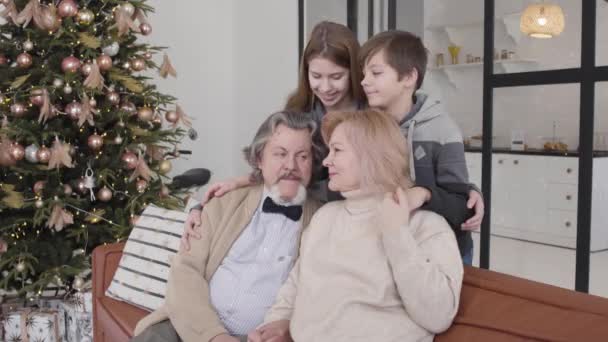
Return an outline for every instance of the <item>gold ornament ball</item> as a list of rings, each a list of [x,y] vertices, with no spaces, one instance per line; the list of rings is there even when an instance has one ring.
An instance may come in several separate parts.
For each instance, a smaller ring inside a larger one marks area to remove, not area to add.
[[[20,103],[15,103],[9,107],[12,114],[16,117],[22,117],[26,112],[26,108],[24,104]]]
[[[130,65],[131,69],[135,71],[143,71],[146,67],[145,61],[143,59],[139,58],[135,58],[131,61]]]
[[[73,73],[77,71],[80,67],[81,63],[79,59],[73,56],[68,56],[63,59],[61,65],[62,71],[65,73]]]
[[[69,196],[70,195],[73,193],[73,190],[71,186],[67,184],[64,184],[63,189],[64,194]]]
[[[50,161],[51,151],[47,147],[43,146],[41,146],[38,150],[36,154],[37,158],[40,163],[48,163],[49,159]]]
[[[170,161],[168,160],[164,160],[160,162],[159,167],[159,172],[162,174],[166,174],[170,172],[172,168],[172,165]]]
[[[140,31],[143,34],[141,35],[147,36],[152,33],[152,28],[150,24],[146,23],[141,23],[139,27]]]
[[[111,57],[105,54],[101,54],[97,59],[97,63],[101,71],[105,71],[109,70],[112,66],[112,61]]]
[[[160,127],[162,124],[162,119],[160,115],[155,115],[152,121],[153,125],[158,126]]]
[[[20,262],[15,266],[15,270],[20,273],[24,272],[26,268],[26,267],[24,262]]]
[[[146,189],[148,185],[148,183],[147,181],[143,179],[139,179],[136,183],[136,188],[138,192],[143,193]]]
[[[57,11],[59,15],[60,16],[65,18],[66,17],[72,17],[78,14],[78,6],[74,0],[62,0],[58,6]]]
[[[21,145],[17,143],[14,143],[11,147],[9,151],[11,156],[15,161],[19,161],[23,159],[25,156],[25,148]]]
[[[162,197],[168,197],[170,193],[170,192],[169,188],[165,185],[162,185],[160,189],[159,194]]]
[[[90,25],[94,20],[95,16],[94,14],[91,10],[85,9],[83,9],[78,11],[77,16],[77,21],[79,25],[86,26]]]
[[[118,105],[120,102],[120,96],[117,92],[111,91],[106,94],[106,98],[108,101],[109,102],[114,105]]]
[[[112,196],[112,191],[108,188],[105,186],[99,190],[97,194],[97,198],[101,201],[103,202],[107,202],[111,200]]]
[[[165,119],[169,122],[173,123],[177,123],[177,122],[179,118],[177,112],[173,111],[167,111],[165,115]]]
[[[71,119],[75,120],[79,120],[78,119],[81,114],[83,109],[81,103],[74,101],[73,101],[66,106],[65,111]]]
[[[44,204],[44,202],[40,199],[39,199],[35,201],[35,207],[38,208],[42,208]]]
[[[129,114],[134,114],[137,112],[137,108],[136,107],[133,103],[129,102],[123,102],[120,107],[120,111],[121,110]]]
[[[133,5],[131,3],[127,2],[126,2],[121,5],[120,6],[122,11],[129,15],[131,17],[135,13],[135,9]]]
[[[44,188],[46,183],[45,181],[39,180],[41,181],[36,181],[33,186],[33,190],[35,194],[40,194]]]
[[[43,90],[41,89],[35,89],[30,92],[30,102],[34,105],[38,106],[42,106],[44,101],[43,100]]]
[[[22,52],[24,53],[19,54],[16,59],[16,62],[19,67],[23,69],[29,68],[32,64],[33,63],[33,59],[31,55],[26,52]]]
[[[85,180],[82,178],[80,178],[76,183],[76,187],[77,191],[81,193],[85,193],[87,190]]]
[[[121,159],[124,163],[126,168],[132,170],[130,169],[134,169],[137,166],[138,158],[134,153],[130,152],[126,152],[122,155]]]
[[[87,142],[89,147],[90,148],[95,151],[98,151],[103,145],[103,139],[100,135],[96,134],[90,135]]]
[[[154,115],[154,111],[149,107],[140,107],[138,110],[138,118],[143,121],[151,121]]]

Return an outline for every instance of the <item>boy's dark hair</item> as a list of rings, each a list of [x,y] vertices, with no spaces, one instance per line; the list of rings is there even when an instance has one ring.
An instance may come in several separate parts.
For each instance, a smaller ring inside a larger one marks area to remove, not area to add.
[[[361,47],[359,57],[359,63],[362,69],[369,59],[381,51],[384,51],[386,63],[396,70],[400,79],[411,72],[416,69],[418,76],[416,84],[416,89],[420,88],[424,79],[428,58],[428,53],[421,39],[417,36],[409,32],[397,30],[391,30],[376,34],[371,38]]]

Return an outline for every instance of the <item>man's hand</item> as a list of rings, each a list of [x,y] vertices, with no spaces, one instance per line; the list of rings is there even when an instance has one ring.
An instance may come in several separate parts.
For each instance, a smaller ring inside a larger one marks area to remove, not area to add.
[[[189,251],[190,249],[190,238],[200,239],[201,237],[200,231],[201,223],[201,210],[196,209],[192,209],[185,223],[184,231],[181,238],[180,243],[180,247],[182,250]]]
[[[253,331],[248,334],[248,342],[292,342],[289,330],[289,320],[279,320],[277,321],[271,322],[264,325]]]
[[[469,218],[466,222],[462,224],[461,228],[464,230],[475,230],[479,229],[484,216],[484,212],[485,206],[481,194],[474,190],[469,191],[469,198],[467,202],[467,207],[470,209],[475,208],[475,213],[473,217]]]
[[[431,199],[431,193],[428,189],[419,186],[415,186],[405,190],[405,193],[409,207],[410,212],[419,208]]]
[[[236,338],[227,334],[220,334],[211,339],[211,342],[239,342],[239,339]]]

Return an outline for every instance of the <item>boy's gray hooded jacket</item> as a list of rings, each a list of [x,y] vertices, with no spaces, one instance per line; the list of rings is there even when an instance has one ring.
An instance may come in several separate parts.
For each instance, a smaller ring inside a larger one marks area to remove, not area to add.
[[[460,225],[473,214],[466,206],[469,190],[476,188],[469,184],[462,135],[459,128],[449,115],[439,100],[419,91],[416,95],[416,100],[411,110],[401,122],[400,127],[407,141],[410,152],[410,175],[416,185],[428,188],[432,192],[431,201],[422,208],[440,213],[444,216],[456,234],[460,250],[463,255],[469,251],[472,246],[472,239],[469,232],[461,229]]]

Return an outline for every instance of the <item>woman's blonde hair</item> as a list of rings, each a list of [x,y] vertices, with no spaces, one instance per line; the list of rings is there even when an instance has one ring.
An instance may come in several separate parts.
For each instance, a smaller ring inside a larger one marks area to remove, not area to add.
[[[377,192],[394,192],[398,186],[406,189],[412,186],[409,169],[409,151],[407,143],[396,122],[391,116],[383,112],[367,109],[356,111],[328,112],[323,118],[321,131],[324,141],[328,144],[333,132],[339,125],[343,125],[348,141],[353,147],[357,154],[361,168],[361,188]]]

